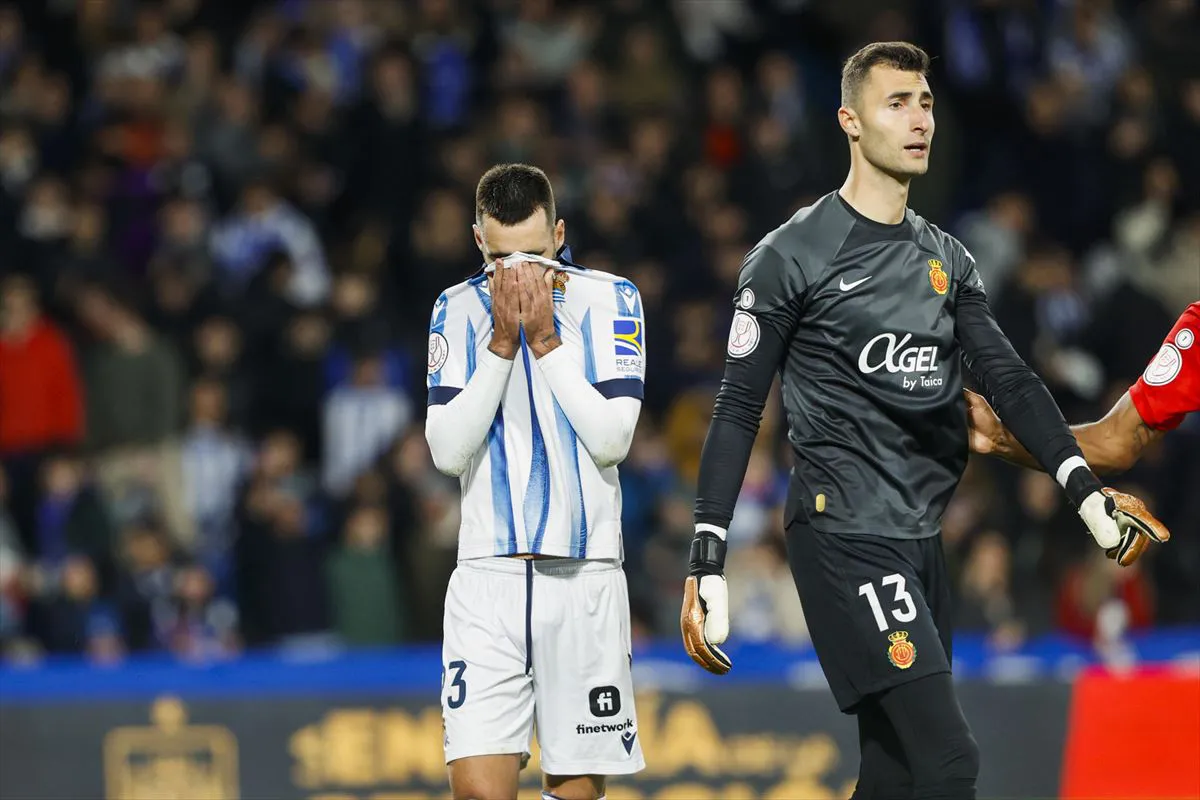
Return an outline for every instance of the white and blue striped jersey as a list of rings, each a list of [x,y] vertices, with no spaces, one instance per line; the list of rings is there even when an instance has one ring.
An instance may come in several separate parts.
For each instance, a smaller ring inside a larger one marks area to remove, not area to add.
[[[523,337],[498,410],[486,438],[461,476],[462,506],[458,559],[527,554],[586,559],[623,559],[620,522],[622,503],[617,467],[598,468],[561,410]],[[644,397],[645,347],[642,305],[638,289],[624,278],[570,264],[566,248],[557,258],[564,266],[554,288],[555,324],[564,348],[572,348],[588,382],[606,397]],[[481,273],[445,291],[435,302],[431,321],[428,384],[430,405],[449,403],[471,378],[478,357],[490,345],[492,322],[487,276]]]

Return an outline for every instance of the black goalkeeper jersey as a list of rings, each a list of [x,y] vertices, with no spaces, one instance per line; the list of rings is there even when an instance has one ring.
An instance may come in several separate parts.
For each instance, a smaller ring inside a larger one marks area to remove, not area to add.
[[[695,521],[728,527],[770,384],[780,374],[789,438],[795,452],[789,513],[803,513],[817,531],[920,539],[938,533],[942,515],[966,465],[968,446],[963,381],[964,364],[1017,436],[1050,470],[1080,450],[1042,382],[1019,358],[993,319],[972,257],[959,242],[909,209],[901,223],[889,226],[863,217],[835,192],[827,195],[766,236],[746,257],[734,299],[735,312],[727,347],[726,369],[701,463]]]

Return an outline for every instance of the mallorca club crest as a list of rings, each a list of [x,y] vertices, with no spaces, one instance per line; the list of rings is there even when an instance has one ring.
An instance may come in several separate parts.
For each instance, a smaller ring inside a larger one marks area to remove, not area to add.
[[[891,643],[888,649],[887,656],[892,665],[901,670],[910,668],[915,661],[916,653],[915,645],[909,641],[907,631],[897,631],[889,634],[888,638]]]
[[[930,268],[929,273],[929,277],[932,288],[940,295],[946,294],[949,287],[949,280],[948,276],[942,267],[942,261],[935,259],[930,259],[927,263]]]

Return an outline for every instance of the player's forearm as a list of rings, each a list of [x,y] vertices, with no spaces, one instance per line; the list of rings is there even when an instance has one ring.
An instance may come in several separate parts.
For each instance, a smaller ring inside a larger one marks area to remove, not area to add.
[[[641,402],[638,397],[622,396],[608,398],[587,380],[581,365],[577,363],[568,349],[560,346],[537,359],[537,363],[564,415],[596,465],[602,468],[613,466],[624,460],[630,448],[640,412]]]
[[[1104,474],[1125,471],[1134,463],[1137,454],[1131,451],[1124,440],[1116,435],[1110,424],[1101,421],[1071,427],[1072,431],[1082,451],[1084,458],[1096,473]]]
[[[956,310],[958,334],[970,369],[979,379],[993,407],[1012,433],[1017,443],[1025,449],[1042,469],[1053,475],[1066,460],[1082,454],[1061,413],[1043,382],[1015,351],[996,323],[981,297],[962,297]]]
[[[729,526],[758,432],[771,378],[769,374],[754,386],[730,378],[728,372],[715,402],[712,420],[702,451],[697,484],[695,522],[726,530]]]
[[[1149,428],[1142,420],[1126,393],[1102,420],[1070,427],[1089,467],[1099,474],[1122,472],[1133,466],[1146,446],[1161,437],[1162,433]],[[1039,467],[1036,461],[1009,430],[1005,429],[1003,439],[998,445],[996,454],[1008,461],[1035,469]]]
[[[433,403],[427,408],[426,437],[434,463],[438,470],[448,475],[457,476],[464,472],[483,443],[496,415],[514,362],[486,350],[479,356],[476,370],[461,390],[445,403]]]
[[[698,477],[694,521],[698,525],[706,525],[722,531],[728,529],[747,468],[756,437],[757,423],[749,430],[734,420],[713,417],[702,451]]]
[[[743,355],[730,355],[726,361],[726,370],[714,406],[712,421],[703,447],[699,471],[694,519],[697,526],[712,526],[722,539],[732,516],[759,429],[767,397],[790,334],[785,331],[791,317],[764,315],[758,319],[760,336],[756,346]]]

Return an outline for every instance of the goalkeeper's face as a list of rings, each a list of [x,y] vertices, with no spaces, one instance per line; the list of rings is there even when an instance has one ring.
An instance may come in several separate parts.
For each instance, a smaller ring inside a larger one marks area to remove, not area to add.
[[[923,174],[928,170],[929,158],[934,130],[933,97],[926,78],[918,72],[910,72],[877,65],[871,69],[868,79],[864,82],[852,108],[843,110],[841,122],[852,143],[856,143],[862,157],[873,167],[897,178],[907,178]]]
[[[538,209],[530,217],[511,225],[506,225],[485,213],[474,226],[475,241],[487,265],[514,253],[521,252],[553,259],[565,240],[565,224],[561,219],[553,223],[544,209]]]

